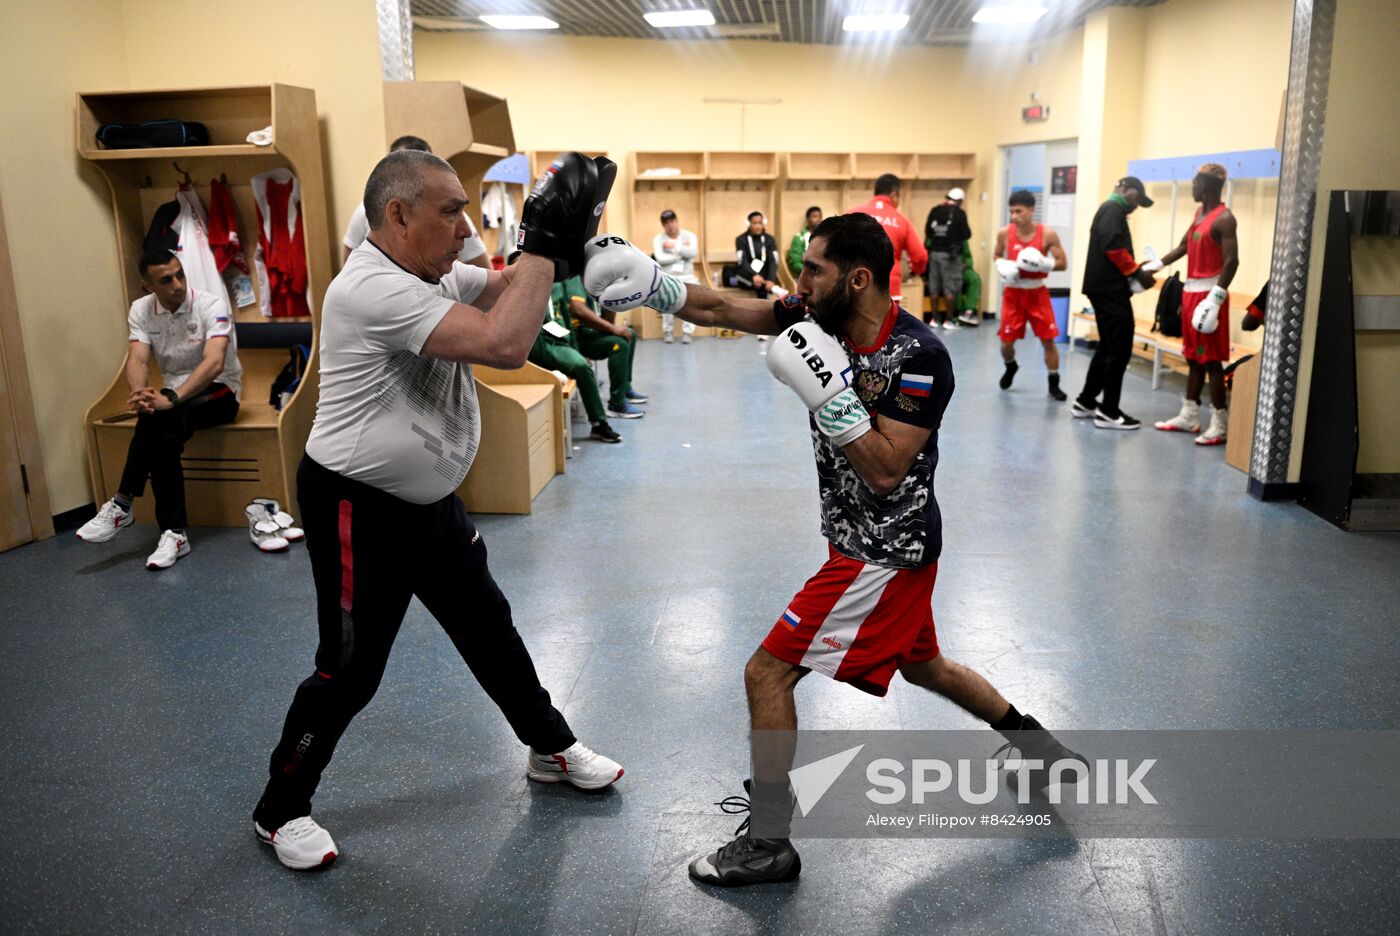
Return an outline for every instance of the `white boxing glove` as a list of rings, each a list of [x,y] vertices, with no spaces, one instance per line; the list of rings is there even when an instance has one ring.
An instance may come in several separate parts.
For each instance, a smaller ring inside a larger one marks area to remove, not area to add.
[[[676,313],[686,304],[687,288],[679,279],[662,272],[656,262],[621,237],[604,234],[591,239],[585,244],[583,280],[585,291],[599,301],[603,309],[609,311],[624,311],[647,305],[663,313]]]
[[[1009,283],[1017,279],[1020,271],[1017,262],[1005,257],[994,260],[994,266],[999,278],[1005,282]]]
[[[1034,247],[1025,247],[1019,252],[1016,263],[1017,268],[1023,272],[1039,274],[1051,272],[1054,268],[1055,262],[1053,257],[1048,257]]]
[[[1218,329],[1220,311],[1229,294],[1225,289],[1217,285],[1211,289],[1207,296],[1198,303],[1193,313],[1192,320],[1192,327],[1201,334],[1212,334]]]
[[[813,414],[819,428],[838,447],[845,447],[871,429],[871,418],[853,388],[849,386],[850,365],[846,352],[839,341],[812,322],[803,321],[792,326],[776,337],[766,356],[767,367],[775,377],[794,391]]]

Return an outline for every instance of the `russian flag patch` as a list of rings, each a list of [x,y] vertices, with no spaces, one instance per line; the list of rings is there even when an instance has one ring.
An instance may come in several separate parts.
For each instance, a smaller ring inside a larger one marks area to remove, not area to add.
[[[790,608],[785,611],[780,620],[784,624],[790,629],[795,631],[798,626],[801,622],[800,618]]]
[[[933,380],[932,376],[917,375],[905,373],[900,376],[900,392],[909,396],[926,397],[930,396]]]

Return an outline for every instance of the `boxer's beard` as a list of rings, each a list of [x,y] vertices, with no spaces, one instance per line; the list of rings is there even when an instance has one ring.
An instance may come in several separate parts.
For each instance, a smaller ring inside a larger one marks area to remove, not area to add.
[[[848,323],[855,311],[855,304],[852,298],[849,283],[843,280],[840,286],[822,297],[820,301],[812,304],[814,318],[819,326],[828,333],[839,338],[844,335],[844,326]]]

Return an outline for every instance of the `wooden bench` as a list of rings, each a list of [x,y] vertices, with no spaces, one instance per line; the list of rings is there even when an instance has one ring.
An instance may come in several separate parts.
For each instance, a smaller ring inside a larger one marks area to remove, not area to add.
[[[1166,336],[1151,330],[1155,320],[1155,308],[1161,279],[1150,289],[1133,296],[1135,324],[1132,352],[1134,356],[1151,361],[1153,366],[1152,389],[1159,389],[1163,370],[1167,370],[1184,375],[1188,373],[1189,368],[1181,349],[1182,338]],[[1067,324],[1069,347],[1073,351],[1075,338],[1081,337],[1096,341],[1095,316],[1084,312],[1075,312],[1070,314]],[[1231,292],[1230,297],[1232,327],[1238,328],[1241,316],[1254,296]],[[1231,342],[1230,359],[1235,359],[1249,353],[1256,353],[1258,349]],[[1078,322],[1088,323],[1089,328],[1081,334],[1075,329]]]
[[[272,497],[294,512],[295,472],[303,453],[315,407],[317,384],[313,361],[290,404],[279,412],[267,402],[272,381],[290,359],[286,348],[239,348],[239,358],[243,368],[242,402],[235,422],[196,432],[185,447],[181,460],[185,478],[189,523],[201,526],[246,526],[245,506],[255,497]],[[93,490],[102,502],[115,495],[136,423],[136,415],[125,408],[128,391],[123,369],[100,399],[89,409],[86,424]],[[154,522],[154,497],[146,496],[135,500],[135,516],[139,522]],[[159,367],[151,355],[151,386],[161,386]]]
[[[563,473],[565,457],[565,414],[562,383],[553,373],[528,362],[519,370],[501,370],[480,365],[473,366],[481,418],[481,441],[473,464],[459,491],[469,512],[475,513],[530,514],[533,499],[556,474]]]

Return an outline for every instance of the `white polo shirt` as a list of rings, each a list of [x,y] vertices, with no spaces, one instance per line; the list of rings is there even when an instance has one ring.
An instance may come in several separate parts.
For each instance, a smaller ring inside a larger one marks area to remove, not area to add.
[[[183,304],[173,312],[166,310],[151,293],[141,297],[131,305],[128,316],[129,340],[151,346],[167,388],[178,391],[203,360],[205,340],[217,337],[227,337],[224,366],[215,381],[228,387],[241,399],[241,365],[237,356],[236,336],[226,307],[210,292],[189,287]]]
[[[365,241],[370,229],[363,203],[359,203],[353,213],[342,241],[345,247],[353,250]],[[468,215],[467,221],[470,232],[458,256],[462,262],[469,263],[487,252],[485,246]]]
[[[480,415],[471,366],[422,356],[423,344],[454,303],[472,303],[485,287],[489,272],[476,266],[454,264],[451,272],[433,284],[401,268],[368,239],[353,251],[325,294],[320,335],[320,389],[316,415],[306,447],[307,455],[328,469],[416,504],[434,503],[456,490],[467,474],[480,442]]]

